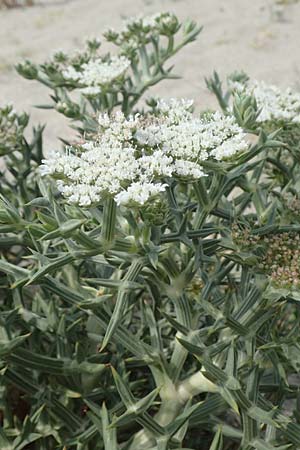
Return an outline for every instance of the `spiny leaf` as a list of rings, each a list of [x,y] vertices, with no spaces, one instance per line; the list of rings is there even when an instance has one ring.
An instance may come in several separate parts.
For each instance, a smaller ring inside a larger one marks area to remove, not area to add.
[[[222,450],[223,448],[223,440],[222,431],[222,427],[219,427],[218,431],[216,432],[213,440],[210,446],[209,450]]]
[[[0,356],[1,358],[5,357],[10,354],[14,351],[16,347],[20,346],[30,335],[30,333],[25,335],[19,336],[10,340],[0,340]]]
[[[127,290],[127,282],[135,281],[143,267],[145,263],[145,259],[141,258],[133,261],[129,269],[125,275],[123,279],[124,285],[123,283],[119,289],[116,302],[113,313],[110,319],[102,344],[101,351],[106,347],[112,335],[120,324],[122,320],[123,314],[126,309],[129,298],[129,294]]]

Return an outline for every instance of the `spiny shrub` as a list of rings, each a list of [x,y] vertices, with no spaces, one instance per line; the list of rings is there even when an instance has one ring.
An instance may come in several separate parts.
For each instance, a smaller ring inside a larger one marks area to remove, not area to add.
[[[141,105],[140,98],[149,87],[172,73],[163,64],[178,49],[195,38],[199,30],[194,24],[183,27],[183,40],[175,46],[173,38],[181,26],[176,17],[163,14],[147,19],[132,20],[121,33],[110,31],[106,35],[120,47],[120,55],[98,57],[98,42],[89,42],[87,51],[73,56],[61,55],[51,62],[38,66],[30,62],[18,66],[19,73],[48,85],[52,90],[53,107],[74,120],[81,136],[78,142],[54,153],[42,150],[42,128],[34,129],[32,141],[25,139],[23,132],[29,118],[4,108],[1,113],[1,150],[5,160],[0,187],[1,275],[0,354],[1,362],[0,449],[149,450],[296,449],[300,448],[299,383],[300,352],[299,329],[299,196],[298,141],[300,110],[300,95],[251,81],[243,73],[229,76],[229,89],[224,93],[217,73],[206,81],[219,100],[222,112],[194,112],[192,101],[152,99]]]

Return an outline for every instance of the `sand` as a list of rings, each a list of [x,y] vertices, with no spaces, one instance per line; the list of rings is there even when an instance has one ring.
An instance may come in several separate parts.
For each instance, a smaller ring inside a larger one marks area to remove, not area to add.
[[[206,89],[204,78],[216,70],[223,76],[233,71],[242,69],[247,72],[250,76],[283,86],[300,87],[300,60],[299,56],[300,36],[300,2],[284,0],[281,5],[275,0],[101,0],[79,0],[59,1],[43,0],[38,6],[0,11],[0,104],[12,102],[17,109],[30,112],[33,124],[47,122],[45,138],[46,151],[60,146],[57,136],[72,136],[72,132],[67,125],[67,120],[56,112],[36,109],[34,105],[47,103],[50,91],[36,82],[24,80],[15,72],[14,64],[26,58],[36,62],[43,62],[55,51],[59,49],[69,50],[80,48],[86,37],[99,36],[109,26],[116,28],[121,27],[122,18],[139,14],[149,14],[159,11],[172,11],[182,19],[189,17],[196,21],[204,27],[198,39],[173,59],[177,74],[182,75],[182,80],[165,81],[152,92],[165,96],[193,97],[197,105],[203,108],[215,106],[215,99]]]

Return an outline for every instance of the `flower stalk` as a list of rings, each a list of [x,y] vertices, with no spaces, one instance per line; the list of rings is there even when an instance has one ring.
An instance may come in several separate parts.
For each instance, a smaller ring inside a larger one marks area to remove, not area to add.
[[[117,205],[112,197],[106,199],[103,209],[103,214],[101,236],[104,245],[109,247],[113,244],[115,236],[116,222],[116,217]]]

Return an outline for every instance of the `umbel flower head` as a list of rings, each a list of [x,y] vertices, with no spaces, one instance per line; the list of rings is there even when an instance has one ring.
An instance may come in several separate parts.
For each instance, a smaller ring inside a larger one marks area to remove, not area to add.
[[[104,60],[100,58],[92,59],[87,62],[82,64],[77,70],[71,65],[66,68],[62,73],[63,77],[67,80],[76,81],[82,86],[81,93],[88,95],[97,95],[101,90],[101,86],[110,85],[117,80],[120,80],[125,74],[130,65],[130,61],[124,56],[113,56],[108,60]]]
[[[155,197],[166,189],[168,180],[173,177],[183,181],[196,180],[206,175],[202,163],[207,159],[222,160],[247,149],[247,145],[243,131],[236,123],[234,118],[215,113],[203,118],[196,117],[190,112],[191,101],[173,99],[169,102],[159,101],[155,112],[142,115],[137,115],[126,118],[121,111],[109,116],[103,113],[99,118],[100,132],[96,140],[79,146],[66,148],[65,154],[57,152],[42,162],[41,170],[43,175],[50,175],[58,180],[56,185],[69,202],[86,207],[98,203],[107,196],[113,196],[118,205],[143,205],[151,198]]]
[[[229,80],[229,84],[230,88],[234,93],[250,95],[256,99],[257,106],[260,111],[257,120],[259,122],[280,121],[296,123],[300,124],[300,93],[295,92],[291,89],[281,90],[276,86],[267,84],[263,81],[253,81],[251,82],[246,80],[238,81]]]

